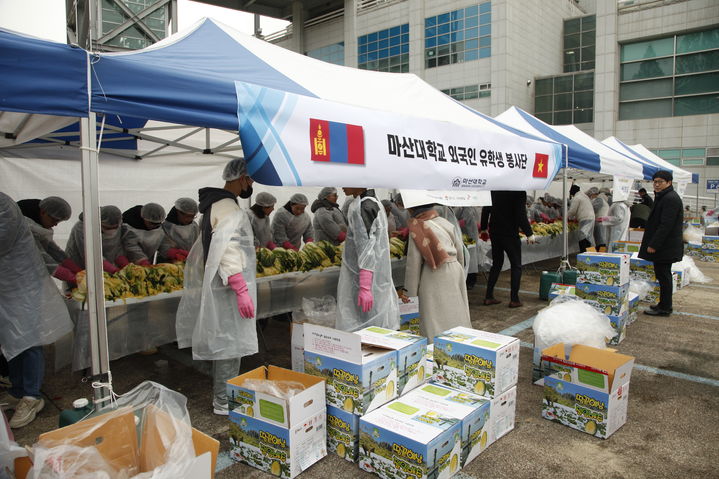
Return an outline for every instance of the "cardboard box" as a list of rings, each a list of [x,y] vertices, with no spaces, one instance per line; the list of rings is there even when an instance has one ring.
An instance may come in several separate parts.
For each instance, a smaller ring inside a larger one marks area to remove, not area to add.
[[[615,331],[615,336],[611,338],[607,343],[611,345],[616,345],[620,343],[626,336],[626,329],[628,322],[629,310],[618,316],[609,315],[610,323],[612,327]]]
[[[360,418],[360,441],[359,464],[361,469],[376,474],[383,479],[427,479],[432,478],[447,479],[460,470],[461,450],[461,420],[443,413],[412,404],[403,397],[377,409]]]
[[[610,351],[582,345],[573,345],[569,357],[565,357],[565,346],[561,343],[542,350],[543,359],[551,364],[552,372],[544,380],[544,392],[542,417],[601,438],[607,438],[626,422],[630,378],[635,358]]]
[[[558,283],[551,283],[550,290],[548,296],[550,302],[558,296],[567,295],[572,296],[576,296],[575,285],[571,285]]]
[[[330,405],[327,405],[327,445],[328,451],[334,453],[350,462],[356,463],[358,459],[359,441],[359,420],[360,416],[345,411]]]
[[[326,418],[325,385],[322,378],[273,366],[263,366],[227,381],[227,391],[229,406],[231,457],[235,460],[286,479],[291,479],[326,455]],[[301,383],[306,389],[289,398],[282,397],[249,389],[243,384],[248,380],[291,381]]]
[[[644,233],[645,230],[641,228],[630,228],[628,232],[628,240],[631,242],[637,242],[641,243]]]
[[[691,243],[687,243],[685,251],[688,256],[697,257],[701,257],[702,255],[702,244],[697,243],[693,243],[689,242]]]
[[[260,419],[282,427],[287,428],[309,417],[325,411],[325,384],[322,378],[273,366],[266,367],[262,366],[227,381],[227,393],[229,409],[243,415]],[[300,383],[306,388],[288,399],[262,392],[255,391],[244,386],[243,383],[247,380],[291,381]]]
[[[708,249],[703,247],[701,251],[701,255],[700,260],[706,262],[710,262],[715,263],[719,262],[719,249]]]
[[[398,379],[398,396],[402,395],[425,382],[426,366],[426,351],[428,343],[427,338],[415,335],[408,332],[397,331],[376,327],[369,327],[356,332],[361,338],[363,343],[382,348],[395,350]]]
[[[434,344],[430,344],[427,346],[426,359],[426,373],[425,380],[427,381],[431,380],[434,374],[435,367],[434,358]]]
[[[435,372],[433,379],[438,383],[457,389],[492,398],[509,389],[517,383],[520,342],[517,338],[463,327],[456,327],[434,337],[434,350]]]
[[[654,262],[639,258],[637,255],[632,256],[630,261],[631,269],[631,273],[630,275],[632,280],[637,280],[655,282],[656,278],[654,271]]]
[[[304,323],[291,322],[291,358],[292,370],[299,372],[304,372]]]
[[[672,266],[672,272],[677,274],[677,289],[680,289],[684,287],[689,285],[690,281],[690,267],[680,267],[676,264]]]
[[[628,310],[628,295],[629,285],[625,284],[620,286],[612,286],[587,283],[577,283],[576,288],[576,295],[599,311],[605,314],[619,316]]]
[[[621,253],[582,253],[577,255],[576,265],[579,272],[577,279],[577,283],[589,283],[612,286],[625,284],[629,282],[629,277],[630,268],[629,261],[630,255]]]
[[[397,351],[364,344],[359,334],[340,331],[315,325],[305,324],[304,328],[305,340],[305,372],[326,379],[327,403],[351,413],[363,415],[397,397],[398,370],[397,365]]]
[[[639,311],[639,295],[630,291],[628,294],[629,313],[627,317],[627,326],[631,325],[636,319]]]
[[[167,413],[152,404],[136,411],[128,407],[123,407],[89,419],[55,430],[40,435],[37,441],[49,447],[62,444],[95,449],[110,466],[119,471],[126,471],[129,478],[138,474],[152,471],[166,462],[167,456],[166,446],[171,443],[176,432],[176,427]],[[215,466],[219,449],[219,441],[191,427],[191,434],[196,456],[187,466],[184,472],[177,478],[186,479],[206,479],[214,477]],[[85,463],[84,458],[69,454],[62,456],[49,457],[46,459],[55,461],[56,470],[72,470],[73,462],[79,460]],[[84,469],[88,475],[92,470]],[[136,418],[141,420],[136,426]],[[101,477],[102,473],[98,471],[97,476]]]
[[[416,335],[421,336],[420,327],[419,302],[418,297],[410,297],[408,303],[404,303],[400,298],[399,302],[400,324],[400,331],[406,331]]]
[[[655,304],[658,303],[660,295],[660,286],[658,282],[654,281],[655,282],[651,282],[652,288],[646,296],[640,301],[647,303],[651,303]],[[676,273],[672,273],[673,277],[673,287],[672,292],[676,294],[677,287],[678,277]]]
[[[712,250],[719,250],[719,236],[708,235],[704,235],[702,238],[702,248]]]
[[[620,241],[610,243],[610,251],[613,253],[627,253],[631,254],[639,251],[642,242]]]

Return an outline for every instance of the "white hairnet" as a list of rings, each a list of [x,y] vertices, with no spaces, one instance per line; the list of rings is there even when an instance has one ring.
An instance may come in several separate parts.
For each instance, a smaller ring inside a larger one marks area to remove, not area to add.
[[[100,209],[101,216],[101,223],[108,226],[114,226],[120,224],[122,220],[122,213],[120,209],[116,206],[112,205],[104,206]]]
[[[270,207],[274,206],[277,200],[273,195],[267,192],[261,192],[257,194],[255,202],[260,206],[265,207]]]
[[[319,192],[318,197],[318,199],[321,200],[325,199],[328,196],[332,194],[336,194],[338,190],[334,187],[325,187]]]
[[[586,192],[587,196],[594,195],[598,195],[599,193],[599,189],[596,187],[590,187]]]
[[[53,218],[60,221],[64,221],[70,218],[72,213],[71,206],[62,198],[55,196],[50,196],[40,201],[39,206],[44,212]]]
[[[166,216],[164,208],[160,205],[156,203],[146,203],[141,209],[140,216],[145,220],[149,221],[153,223],[162,223]]]
[[[247,175],[246,161],[242,158],[237,158],[239,159],[234,159],[227,163],[225,167],[222,175],[222,179],[226,181],[232,181],[238,179],[244,175]]]
[[[599,192],[608,195],[612,194],[609,188],[604,187],[600,189],[599,188]]]
[[[198,206],[196,201],[191,198],[184,197],[176,200],[173,206],[179,211],[186,214],[198,214]]]
[[[290,202],[294,204],[305,205],[309,204],[308,203],[308,199],[305,195],[300,193],[296,193],[290,198]]]

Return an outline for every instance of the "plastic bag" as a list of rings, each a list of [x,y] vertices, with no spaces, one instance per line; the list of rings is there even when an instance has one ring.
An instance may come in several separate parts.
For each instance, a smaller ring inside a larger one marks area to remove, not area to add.
[[[295,381],[285,381],[261,379],[247,379],[239,386],[255,391],[286,399],[288,399],[301,392],[304,391],[305,387],[302,383]]]
[[[602,349],[606,348],[606,341],[615,336],[616,333],[612,327],[609,318],[578,298],[566,295],[555,298],[549,306],[539,311],[535,319],[533,326],[535,338],[535,347],[541,350],[558,343],[564,343],[566,348],[577,343]]]
[[[182,477],[195,457],[195,453],[189,416],[186,406],[187,399],[183,395],[151,381],[146,381],[122,396],[109,408],[95,412],[87,419],[74,425],[46,433],[34,447],[34,465],[27,477],[33,479],[45,478],[60,479],[78,478],[109,479],[169,479]]]
[[[688,225],[683,232],[683,238],[684,242],[700,243],[702,242],[703,230],[692,225]]]
[[[650,292],[654,289],[654,285],[647,281],[635,280],[631,280],[630,283],[629,291],[638,295],[640,301],[643,301]]]
[[[676,264],[683,268],[688,266],[689,272],[689,278],[690,282],[703,283],[707,283],[712,282],[712,278],[705,275],[700,270],[696,265],[693,258],[685,255],[680,263]]]
[[[317,325],[334,328],[337,316],[337,306],[335,298],[329,294],[321,297],[302,297],[302,310],[293,312],[293,321],[301,323],[306,322]]]

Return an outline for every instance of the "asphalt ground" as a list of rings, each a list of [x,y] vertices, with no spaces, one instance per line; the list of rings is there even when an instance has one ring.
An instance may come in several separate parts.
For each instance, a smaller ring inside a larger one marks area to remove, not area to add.
[[[533,334],[530,319],[548,303],[537,298],[541,269],[557,269],[557,259],[525,267],[520,294],[525,306],[514,309],[506,308],[509,297],[509,272],[502,272],[495,295],[503,304],[489,307],[482,306],[484,277],[469,294],[473,328],[511,334],[522,340],[515,429],[491,446],[454,477],[459,478],[551,478],[574,477],[621,478],[702,478],[719,477],[719,300],[719,264],[697,262],[698,268],[714,282],[705,285],[691,284],[674,295],[674,314],[670,317],[652,317],[640,313],[636,322],[629,326],[626,339],[616,347],[619,352],[634,356],[636,363],[631,379],[627,423],[607,439],[603,440],[541,418],[542,388],[531,384]],[[152,380],[186,395],[193,426],[221,441],[221,450],[216,469],[216,478],[270,478],[268,474],[229,459],[228,418],[213,415],[211,408],[211,383],[208,363],[192,361],[188,353],[166,344],[154,355],[133,355],[111,362],[115,390],[123,393],[145,380]],[[91,387],[78,374],[65,370],[52,372],[48,357],[48,371],[43,389],[47,405],[32,424],[13,432],[20,445],[32,445],[40,434],[57,427],[59,412],[78,397],[92,397]],[[264,331],[267,349],[242,361],[243,373],[265,363],[290,368],[290,340],[288,323],[271,319]],[[302,478],[370,478],[375,476],[361,471],[357,466],[331,454],[302,473]]]

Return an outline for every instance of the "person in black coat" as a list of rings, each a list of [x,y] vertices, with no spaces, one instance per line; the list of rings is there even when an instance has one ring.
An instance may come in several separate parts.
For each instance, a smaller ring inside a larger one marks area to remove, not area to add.
[[[489,234],[492,244],[492,266],[489,273],[484,305],[488,306],[501,303],[494,298],[493,292],[504,262],[504,254],[506,251],[511,267],[511,289],[509,307],[512,308],[522,306],[518,295],[522,273],[521,244],[519,237],[520,228],[527,237],[528,243],[534,243],[535,239],[527,215],[526,202],[527,196],[525,191],[491,191],[492,207],[483,207],[480,228],[484,233],[489,226]]]
[[[656,316],[669,316],[672,311],[672,293],[673,289],[671,268],[671,264],[682,260],[684,250],[682,233],[683,223],[683,204],[681,198],[674,190],[672,185],[673,177],[671,171],[661,170],[655,173],[653,177],[653,183],[655,194],[654,205],[647,222],[638,257],[654,262],[655,275],[660,285],[660,300],[658,304],[649,308],[644,314]]]
[[[638,193],[641,199],[641,203],[645,205],[650,208],[652,208],[654,203],[654,201],[643,187],[638,190]]]

